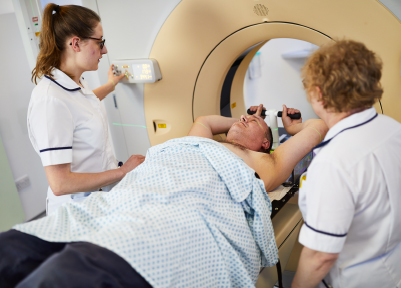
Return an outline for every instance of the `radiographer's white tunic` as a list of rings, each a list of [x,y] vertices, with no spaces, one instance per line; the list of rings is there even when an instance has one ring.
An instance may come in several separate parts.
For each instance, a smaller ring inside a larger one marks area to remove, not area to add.
[[[71,172],[82,173],[97,173],[117,168],[117,163],[112,148],[109,137],[106,111],[96,96],[88,87],[87,83],[81,78],[82,89],[70,77],[58,69],[53,70],[54,80],[45,76],[33,90],[28,109],[28,125],[29,137],[35,150],[40,156],[43,166],[71,163]],[[46,209],[48,214],[53,213],[63,202],[80,201],[91,193],[82,193],[71,195],[55,196],[49,186],[47,194],[47,202]],[[104,187],[103,191],[107,191],[109,187]]]
[[[314,150],[316,154],[308,170],[306,180],[301,184],[299,203],[305,222],[301,230],[299,240],[301,244],[313,250],[330,253],[340,253],[338,259],[324,280],[336,288],[341,287],[401,287],[401,144],[401,124],[386,116],[377,114],[374,108],[371,108],[343,119],[330,129],[325,138],[322,147]]]

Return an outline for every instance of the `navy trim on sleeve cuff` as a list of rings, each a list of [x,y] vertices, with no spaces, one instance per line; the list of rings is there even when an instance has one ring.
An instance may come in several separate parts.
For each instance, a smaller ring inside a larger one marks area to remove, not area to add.
[[[57,150],[61,150],[72,149],[72,145],[71,147],[65,147],[49,148],[40,150],[40,153],[48,151]]]
[[[344,237],[348,234],[347,233],[343,234],[335,234],[322,231],[316,229],[310,226],[305,222],[305,225],[312,230],[318,233],[324,234],[329,236],[338,237]]]
[[[71,92],[80,90],[82,88],[80,87],[72,89],[69,89],[63,86],[56,81],[50,78],[49,76],[45,75],[45,79],[46,78],[52,81],[64,89]]]

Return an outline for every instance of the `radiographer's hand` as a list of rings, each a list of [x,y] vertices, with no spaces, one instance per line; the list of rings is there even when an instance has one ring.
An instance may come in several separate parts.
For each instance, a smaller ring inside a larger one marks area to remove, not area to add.
[[[287,115],[292,114],[299,113],[301,112],[297,109],[291,108],[287,108],[287,106],[285,105],[283,105],[282,118],[282,120],[285,130],[292,135],[293,135],[291,132],[292,128],[290,127],[301,123],[302,123],[302,117],[299,119],[292,119]]]
[[[105,84],[93,90],[93,92],[101,102],[108,94],[115,90],[115,86],[119,83],[118,82],[126,75],[122,74],[118,76],[113,75],[113,69],[114,65],[111,65],[108,72],[108,82]]]
[[[261,116],[262,111],[267,109],[263,106],[263,104],[258,105],[260,106],[252,106],[248,109],[251,111],[255,111],[257,112],[253,115],[256,115],[262,117],[264,119],[267,117],[265,116]]]
[[[137,167],[145,161],[145,156],[141,155],[132,155],[120,168],[124,173],[124,175],[131,171]]]
[[[112,84],[117,85],[121,79],[123,79],[125,76],[125,74],[121,73],[121,75],[116,76],[113,74],[113,70],[114,64],[112,64],[109,69],[108,74],[108,81],[114,83]]]

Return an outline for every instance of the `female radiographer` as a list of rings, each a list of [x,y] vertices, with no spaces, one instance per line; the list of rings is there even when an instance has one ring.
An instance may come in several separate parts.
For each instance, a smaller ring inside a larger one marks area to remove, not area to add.
[[[304,245],[292,287],[384,287],[401,287],[401,190],[401,124],[389,117],[377,113],[373,105],[381,99],[383,91],[380,82],[382,64],[375,53],[367,49],[363,43],[343,40],[318,49],[308,60],[303,70],[304,85],[314,111],[325,122],[329,129],[324,139],[313,151],[315,155],[300,189],[299,204],[305,223],[301,229],[299,242]]]
[[[114,77],[111,66],[108,75],[108,83],[92,91],[82,77],[83,72],[97,70],[102,55],[107,53],[100,17],[93,11],[84,7],[72,5],[60,6],[50,3],[44,8],[42,30],[40,36],[40,50],[37,60],[36,66],[32,72],[32,79],[36,84],[38,78],[43,78],[33,90],[28,110],[28,126],[29,136],[34,148],[40,156],[44,167],[49,185],[46,207],[47,214],[54,212],[62,203],[82,200],[93,192],[98,191],[108,191],[115,183],[123,178],[126,174],[144,161],[144,157],[140,155],[131,156],[120,169],[113,153],[109,137],[107,117],[104,107],[100,103],[110,92],[114,90],[115,86],[124,75]]]

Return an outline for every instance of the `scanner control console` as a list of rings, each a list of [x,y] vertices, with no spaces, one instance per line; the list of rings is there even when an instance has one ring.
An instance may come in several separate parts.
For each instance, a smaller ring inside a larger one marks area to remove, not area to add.
[[[123,74],[126,76],[121,80],[123,84],[124,83],[153,83],[162,79],[160,69],[158,63],[155,59],[129,59],[125,60],[117,60],[112,62],[113,66],[113,74],[117,76]]]

